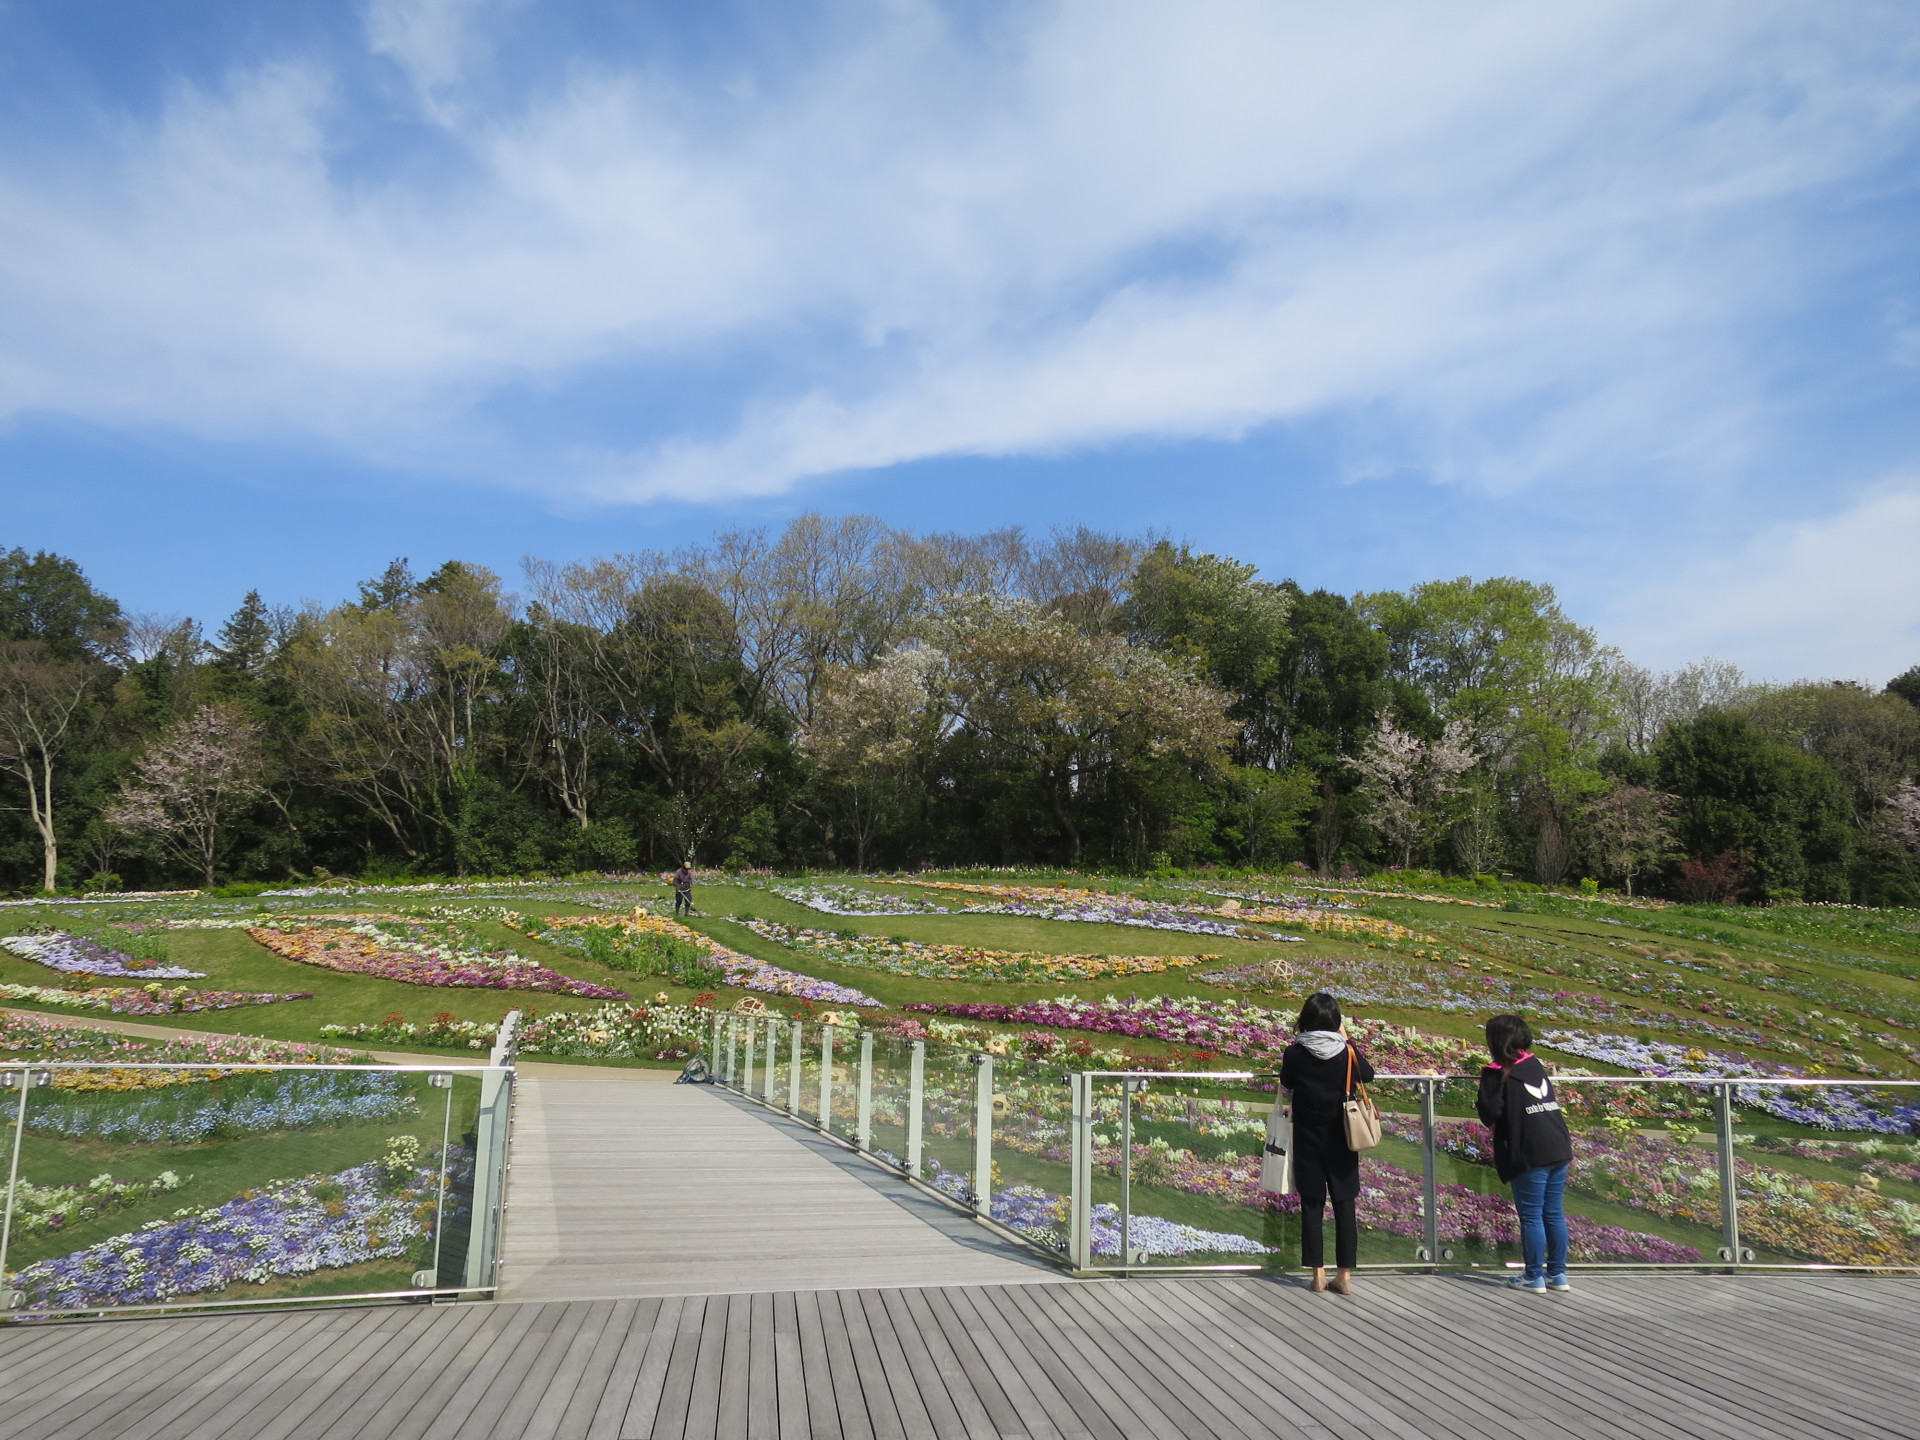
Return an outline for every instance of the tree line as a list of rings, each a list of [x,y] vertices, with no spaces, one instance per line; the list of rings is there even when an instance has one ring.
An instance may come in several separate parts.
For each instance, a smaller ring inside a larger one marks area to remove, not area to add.
[[[19,891],[304,878],[626,871],[682,859],[741,868],[1047,864],[1140,871],[1171,867],[1431,868],[1721,899],[1920,903],[1920,666],[1878,691],[1852,682],[1749,684],[1734,667],[1710,660],[1661,674],[1636,665],[1563,613],[1551,586],[1512,578],[1450,580],[1350,597],[1261,578],[1253,566],[1165,541],[1094,532],[913,535],[871,518],[804,515],[778,531],[729,531],[703,546],[562,564],[528,560],[517,595],[486,568],[451,560],[421,577],[401,559],[336,606],[272,607],[252,591],[210,639],[193,620],[127,615],[67,557],[15,549],[0,556],[0,771],[9,783],[0,882]]]

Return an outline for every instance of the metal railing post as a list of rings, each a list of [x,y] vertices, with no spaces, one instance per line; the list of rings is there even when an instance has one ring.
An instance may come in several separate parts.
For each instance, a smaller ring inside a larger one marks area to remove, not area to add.
[[[1443,1258],[1439,1240],[1437,1168],[1436,1100],[1440,1080],[1421,1081],[1422,1125],[1422,1203],[1424,1222],[1424,1243],[1418,1258],[1434,1264]]]
[[[831,1134],[831,1118],[833,1087],[833,1056],[835,1033],[835,1026],[822,1026],[822,1070],[820,1092],[820,1127],[823,1133]]]
[[[716,1013],[713,1018],[709,1060],[709,1073],[716,1078],[720,1075],[722,1054],[722,1029],[724,1022],[724,1017]]]
[[[39,1073],[28,1068],[4,1073],[2,1077],[9,1088],[17,1087],[19,1092],[15,1118],[15,1134],[11,1154],[4,1209],[4,1218],[0,1218],[0,1310],[11,1309],[16,1302],[15,1294],[8,1283],[7,1259],[24,1134],[28,1092],[40,1084],[51,1084],[52,1072]]]
[[[973,1207],[978,1214],[991,1216],[992,1175],[991,1166],[994,1060],[990,1054],[979,1054],[974,1057],[977,1066],[975,1108],[975,1149],[972,1191]]]
[[[1069,1260],[1075,1270],[1088,1270],[1092,1265],[1091,1216],[1093,1109],[1093,1085],[1091,1075],[1076,1071],[1068,1077],[1071,1090],[1069,1232]]]
[[[790,1025],[790,1045],[791,1049],[788,1094],[788,1108],[791,1115],[800,1117],[802,1102],[804,1024],[800,1021],[792,1021]]]
[[[1123,1271],[1133,1263],[1130,1232],[1131,1207],[1132,1135],[1132,1100],[1136,1081],[1129,1078],[1122,1081],[1122,1115],[1121,1138],[1122,1163],[1119,1238],[1120,1264]]]
[[[873,1036],[871,1032],[864,1031],[860,1033],[859,1072],[856,1119],[856,1141],[858,1149],[863,1152],[871,1149]]]
[[[777,1056],[777,1039],[779,1020],[770,1016],[766,1023],[764,1102],[771,1108],[776,1102],[778,1069]]]
[[[741,1092],[751,1096],[754,1085],[755,1063],[755,1053],[759,1027],[755,1021],[749,1019],[742,1024],[743,1036],[743,1064]]]
[[[1715,1087],[1715,1102],[1717,1129],[1717,1155],[1721,1197],[1723,1240],[1721,1258],[1736,1266],[1751,1257],[1751,1253],[1742,1250],[1739,1225],[1739,1201],[1733,1125],[1734,1118],[1733,1085],[1723,1082]]]
[[[728,1015],[726,1027],[726,1045],[725,1066],[723,1081],[730,1086],[735,1084],[738,1054],[739,1022],[737,1017]]]
[[[922,1172],[923,1116],[925,1089],[925,1041],[913,1041],[911,1045],[909,1088],[906,1122],[907,1128],[907,1151],[905,1159],[905,1173],[914,1178],[920,1178]]]

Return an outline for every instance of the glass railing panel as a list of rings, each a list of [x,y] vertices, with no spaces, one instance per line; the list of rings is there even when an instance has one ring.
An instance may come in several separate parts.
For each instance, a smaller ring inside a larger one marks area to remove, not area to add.
[[[1112,1211],[1096,1208],[1095,1238],[1103,1263],[1116,1264],[1130,1251],[1129,1268],[1292,1264],[1298,1257],[1297,1207],[1261,1190],[1261,1160],[1272,1097],[1244,1082],[1210,1082],[1202,1075],[1140,1077],[1108,1083],[1096,1140],[1096,1202],[1112,1192]],[[1131,1148],[1128,1162],[1126,1111],[1131,1108]],[[1122,1208],[1126,1213],[1126,1236],[1119,1235]],[[1110,1213],[1112,1224],[1102,1225],[1100,1216]]]
[[[1763,1264],[1821,1264],[1920,1268],[1920,1087],[1738,1084],[1730,1087],[1734,1106],[1730,1139],[1739,1200],[1737,1241],[1743,1262]]]
[[[1041,1248],[1062,1258],[1067,1254],[1070,1230],[1072,1093],[1066,1072],[1045,1064],[996,1057],[991,1102],[992,1171],[994,1179],[990,1216]]]
[[[925,1063],[925,1092],[923,1130],[922,1179],[951,1198],[967,1204],[972,1204],[975,1161],[975,1113],[977,1068],[968,1052],[929,1048]]]
[[[908,1151],[908,1116],[910,1099],[911,1043],[894,1036],[876,1035],[873,1044],[872,1093],[869,1150],[895,1170],[904,1168]]]
[[[474,1225],[476,1119],[481,1085],[474,1073],[329,1067],[263,1068],[47,1066],[28,1072],[51,1080],[28,1091],[5,1263],[8,1284],[28,1312],[382,1293],[465,1285]],[[18,1087],[0,1091],[9,1160],[21,1103]]]

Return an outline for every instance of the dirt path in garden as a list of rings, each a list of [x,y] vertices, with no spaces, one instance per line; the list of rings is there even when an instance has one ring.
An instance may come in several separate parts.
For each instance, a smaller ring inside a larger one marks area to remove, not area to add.
[[[515,1115],[501,1276],[502,1300],[594,1299],[839,1288],[1042,1282],[1060,1273],[866,1161],[782,1119],[707,1087],[673,1085],[671,1072],[611,1070],[590,1077],[570,1067],[522,1065]]]

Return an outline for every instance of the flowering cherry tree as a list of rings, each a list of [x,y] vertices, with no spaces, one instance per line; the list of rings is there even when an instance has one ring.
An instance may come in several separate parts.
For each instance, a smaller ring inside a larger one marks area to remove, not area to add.
[[[1429,742],[1398,728],[1385,716],[1359,756],[1345,761],[1362,775],[1360,788],[1369,805],[1369,822],[1399,854],[1402,866],[1410,866],[1414,849],[1440,823],[1445,800],[1467,789],[1461,778],[1480,758],[1469,742],[1463,722],[1450,722],[1440,738]]]
[[[235,705],[210,705],[175,723],[144,755],[118,797],[104,812],[110,823],[145,841],[161,854],[199,871],[207,885],[215,884],[215,863],[225,826],[232,817],[265,793],[261,780],[263,765],[256,728]]]

